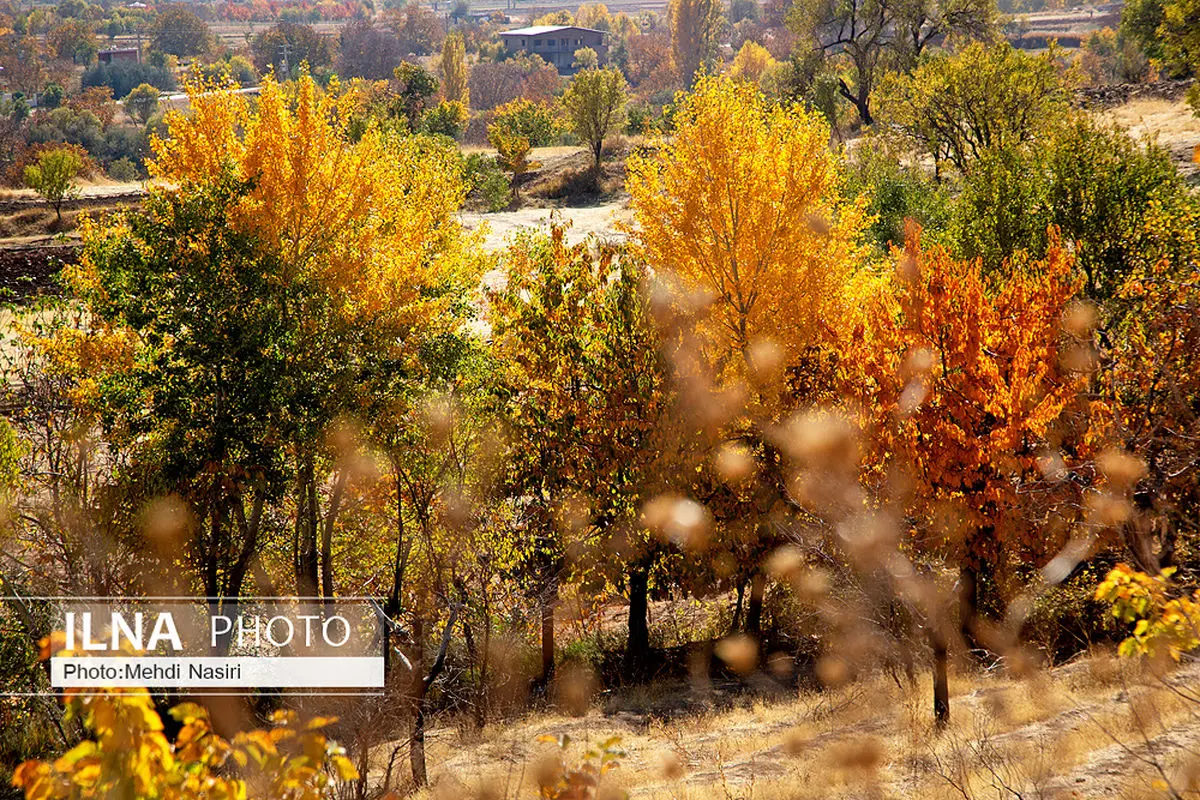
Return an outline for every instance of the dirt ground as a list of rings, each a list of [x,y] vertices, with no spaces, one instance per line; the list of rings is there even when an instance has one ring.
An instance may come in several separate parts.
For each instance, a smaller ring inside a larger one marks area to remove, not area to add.
[[[548,229],[552,220],[568,223],[567,240],[574,243],[582,240],[592,233],[605,240],[622,241],[626,235],[617,229],[617,223],[628,223],[632,221],[632,213],[624,202],[611,202],[592,206],[564,209],[540,208],[525,208],[514,211],[493,213],[463,213],[462,219],[465,226],[473,230],[486,225],[484,245],[487,250],[499,250],[513,234],[524,229]]]
[[[1100,113],[1102,117],[1128,129],[1134,137],[1150,137],[1169,150],[1180,172],[1192,184],[1200,183],[1200,164],[1197,159],[1200,154],[1200,121],[1185,100],[1139,99]]]

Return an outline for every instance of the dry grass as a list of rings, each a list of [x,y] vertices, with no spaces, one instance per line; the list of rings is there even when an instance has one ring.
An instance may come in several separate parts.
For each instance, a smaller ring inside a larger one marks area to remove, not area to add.
[[[1185,690],[1200,674],[1193,666],[1165,679],[1101,653],[1065,667],[1025,679],[960,671],[952,677],[952,724],[937,732],[931,718],[932,693],[926,681],[908,687],[880,674],[834,690],[801,692],[779,700],[741,695],[728,709],[709,708],[670,719],[651,718],[626,711],[605,716],[598,707],[579,717],[545,713],[466,735],[449,728],[434,732],[429,748],[435,797],[527,797],[535,788],[536,767],[546,745],[534,742],[540,734],[570,735],[567,762],[581,758],[588,745],[617,734],[627,755],[611,787],[629,791],[631,796],[667,800],[753,800],[854,797],[972,798],[977,797],[1073,797],[1165,796],[1153,783],[1166,773],[1176,787],[1200,781],[1200,762],[1186,754],[1194,736],[1200,740],[1200,703]],[[660,683],[638,689],[618,704],[625,709],[644,703],[662,708],[692,689]]]
[[[1101,117],[1128,129],[1133,136],[1151,138],[1170,151],[1181,173],[1186,176],[1195,175],[1200,169],[1194,160],[1200,143],[1200,120],[1186,101],[1173,101],[1158,99],[1138,99],[1102,112]]]

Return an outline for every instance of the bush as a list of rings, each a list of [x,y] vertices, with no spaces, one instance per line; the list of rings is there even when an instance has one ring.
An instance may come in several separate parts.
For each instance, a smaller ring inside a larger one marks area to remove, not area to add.
[[[559,124],[552,109],[546,105],[532,102],[522,98],[510,102],[496,108],[492,124],[507,135],[527,138],[532,146],[537,147],[551,145],[559,135]]]
[[[96,155],[101,163],[108,164],[124,158],[131,161],[140,168],[149,152],[149,138],[142,130],[132,127],[123,126],[111,128],[105,135],[101,149]]]
[[[227,60],[210,62],[199,67],[200,72],[206,81],[228,80],[242,87],[256,85],[258,81],[258,75],[254,67],[249,60],[242,56],[232,56]]]
[[[630,105],[626,111],[626,120],[624,130],[625,134],[632,136],[648,134],[658,129],[658,120],[652,108],[645,104],[639,104]]]
[[[502,210],[507,206],[509,199],[509,181],[493,157],[475,152],[466,158],[465,180],[470,188],[471,196],[482,201],[489,212],[496,212]]]
[[[43,114],[39,114],[27,134],[29,144],[66,143],[77,145],[94,154],[100,149],[104,138],[103,126],[99,118],[92,112],[85,110],[79,110],[64,106]]]
[[[114,97],[125,97],[136,87],[141,84],[148,84],[162,91],[173,91],[178,87],[173,73],[166,67],[143,63],[123,62],[114,62],[110,64],[98,64],[85,71],[82,78],[82,84],[84,88],[95,86],[107,86],[111,88]]]
[[[1051,220],[1049,201],[1050,186],[1047,176],[1023,147],[1004,150],[984,151],[977,159],[954,204],[949,226],[949,236],[957,256],[967,259],[981,259],[986,270],[996,270],[1020,250],[1032,255],[1044,252],[1047,242],[1047,227]]]
[[[456,139],[461,135],[466,126],[469,119],[469,114],[466,107],[463,103],[455,101],[443,101],[426,112],[421,116],[420,127],[421,131],[427,133],[441,135]]]
[[[36,164],[43,153],[59,150],[72,150],[82,163],[81,175],[86,176],[92,175],[99,171],[99,166],[87,151],[81,146],[52,141],[31,145],[20,151],[13,163],[4,174],[4,182],[12,186],[25,186],[25,167]]]
[[[1157,203],[1189,202],[1187,190],[1175,171],[1169,153],[1155,145],[1136,142],[1122,129],[1102,126],[1084,115],[1068,117],[1040,143],[984,153],[966,177],[951,214],[949,237],[958,255],[982,258],[986,267],[995,269],[1019,249],[1040,256],[1047,244],[1047,226],[1057,226],[1065,240],[1075,243],[1078,265],[1087,277],[1086,292],[1095,298],[1108,298],[1114,293],[1146,249],[1145,214]]]
[[[107,172],[110,178],[116,181],[123,182],[134,182],[140,179],[141,175],[138,166],[130,159],[126,157],[122,157],[112,162],[108,167]]]
[[[946,225],[949,207],[946,191],[918,166],[903,164],[895,154],[889,152],[886,143],[877,139],[863,142],[846,160],[844,175],[847,195],[864,195],[868,200],[867,212],[874,218],[867,230],[867,237],[884,252],[891,246],[903,246],[906,219],[912,218],[926,230],[925,242],[936,241]]]

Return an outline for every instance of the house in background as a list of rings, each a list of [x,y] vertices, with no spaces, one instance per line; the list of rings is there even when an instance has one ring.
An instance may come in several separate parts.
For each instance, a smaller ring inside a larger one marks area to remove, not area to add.
[[[588,47],[596,52],[601,63],[606,62],[607,48],[604,39],[605,35],[603,31],[574,26],[534,26],[501,32],[501,37],[507,50],[512,54],[525,53],[537,54],[550,64],[556,67],[561,74],[574,73],[574,52]]]
[[[139,48],[119,48],[100,50],[97,54],[97,59],[99,63],[108,64],[118,61],[127,61],[136,63],[140,62],[140,55]]]

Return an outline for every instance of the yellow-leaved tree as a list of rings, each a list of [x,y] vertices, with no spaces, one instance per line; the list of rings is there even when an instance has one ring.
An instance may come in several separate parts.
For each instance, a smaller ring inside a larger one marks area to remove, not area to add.
[[[655,272],[677,283],[673,296],[683,318],[702,306],[694,322],[685,324],[684,348],[673,356],[688,385],[716,385],[706,396],[746,397],[748,404],[720,402],[721,425],[697,419],[718,448],[754,456],[774,494],[750,500],[699,480],[687,490],[706,503],[718,523],[718,538],[737,557],[733,580],[739,591],[751,583],[744,632],[759,633],[766,577],[761,564],[778,539],[776,529],[759,523],[761,508],[787,501],[782,490],[781,459],[769,434],[777,422],[797,406],[834,401],[836,365],[857,317],[855,298],[865,257],[858,240],[865,220],[861,202],[841,196],[836,163],[827,146],[830,131],[820,118],[798,107],[769,103],[754,84],[725,77],[704,77],[678,104],[675,135],[629,160],[627,185],[634,209],[633,247]],[[708,402],[700,396],[690,406],[702,408]]]
[[[317,717],[303,724],[294,711],[274,711],[271,728],[239,733],[229,742],[215,732],[206,709],[193,703],[182,703],[169,710],[179,730],[172,742],[164,733],[164,725],[150,694],[140,689],[111,689],[90,696],[70,689],[69,715],[80,719],[93,734],[53,761],[28,760],[14,771],[13,782],[28,800],[82,800],[86,798],[161,798],[168,800],[203,797],[225,800],[256,798],[318,800],[358,779],[357,771],[342,749],[321,730],[337,720]]]
[[[764,77],[778,67],[779,62],[775,60],[767,49],[760,44],[748,39],[737,53],[730,67],[730,76],[757,83],[761,83]]]
[[[192,112],[172,111],[167,117],[168,137],[152,141],[156,158],[148,165],[153,176],[178,185],[211,183],[230,173],[252,184],[235,218],[237,228],[256,235],[279,255],[294,278],[308,271],[341,297],[344,312],[351,315],[400,315],[413,322],[435,319],[438,302],[424,297],[427,286],[462,276],[460,269],[469,262],[461,229],[453,217],[466,194],[458,165],[448,154],[432,151],[424,141],[371,127],[355,142],[348,132],[357,98],[340,92],[336,81],[323,93],[311,77],[303,74],[292,90],[266,78],[255,108],[234,91],[199,84],[188,87]]]
[[[167,136],[155,139],[151,173],[164,182],[149,195],[144,212],[85,226],[83,258],[68,276],[75,294],[106,327],[130,332],[135,342],[167,342],[163,347],[140,346],[118,378],[123,390],[102,404],[113,410],[105,435],[121,452],[170,483],[161,489],[184,496],[197,523],[189,551],[207,594],[236,597],[250,569],[260,558],[263,502],[289,492],[295,511],[293,572],[297,594],[328,597],[335,594],[332,539],[347,475],[327,441],[338,420],[377,421],[404,417],[390,413],[406,382],[422,380],[429,342],[455,332],[462,323],[464,292],[478,283],[478,250],[454,218],[464,194],[458,157],[451,146],[369,125],[361,130],[360,97],[334,83],[324,92],[304,73],[287,86],[266,78],[255,105],[231,90],[201,82],[189,86],[190,110],[167,114]]]
[[[856,267],[865,257],[858,240],[865,220],[862,205],[840,195],[835,159],[828,149],[828,128],[819,117],[798,107],[769,104],[756,86],[724,77],[706,77],[678,104],[675,135],[644,154],[630,157],[627,183],[636,220],[636,246],[656,271],[674,274],[686,288],[708,294],[713,302],[703,332],[713,368],[731,378],[744,369],[752,344],[768,338],[784,348],[789,358],[812,346],[836,346],[848,328]]]
[[[470,100],[469,77],[469,68],[466,61],[464,40],[461,33],[456,32],[447,35],[443,43],[440,62],[440,70],[442,77],[442,93],[446,101],[460,103],[465,107],[469,107]]]

